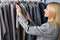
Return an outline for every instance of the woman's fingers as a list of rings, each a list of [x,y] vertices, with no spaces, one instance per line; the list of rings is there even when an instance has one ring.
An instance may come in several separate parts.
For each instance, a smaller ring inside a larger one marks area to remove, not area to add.
[[[26,19],[30,21],[31,19],[29,13],[27,11]]]

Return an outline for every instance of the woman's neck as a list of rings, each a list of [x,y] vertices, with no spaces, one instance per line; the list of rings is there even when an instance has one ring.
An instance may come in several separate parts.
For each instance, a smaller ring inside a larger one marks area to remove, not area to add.
[[[57,25],[54,19],[52,18],[50,19],[48,19],[48,21],[50,24]]]
[[[48,17],[48,22],[49,22],[53,21],[52,17],[50,20]]]

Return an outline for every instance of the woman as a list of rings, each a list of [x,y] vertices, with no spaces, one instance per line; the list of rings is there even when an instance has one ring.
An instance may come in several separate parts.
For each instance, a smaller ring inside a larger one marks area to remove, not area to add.
[[[17,10],[17,15],[20,17],[18,19],[20,20],[18,20],[21,25],[24,29],[26,33],[33,35],[37,35],[37,37],[38,35],[37,40],[57,40],[58,32],[58,28],[60,25],[60,16],[59,18],[60,14],[60,3],[54,2],[50,2],[52,3],[48,3],[47,8],[43,11],[45,11],[45,17],[48,17],[48,22],[45,23],[40,26],[33,26],[33,27],[29,25],[28,26],[28,21],[26,20],[22,14],[21,9],[17,4],[17,9],[16,12]],[[30,17],[28,13],[27,12],[27,17],[26,18],[31,22],[33,22]]]

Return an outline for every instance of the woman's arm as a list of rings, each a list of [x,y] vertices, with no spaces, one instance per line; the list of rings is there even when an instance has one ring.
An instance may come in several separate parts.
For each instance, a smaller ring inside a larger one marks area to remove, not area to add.
[[[23,15],[22,14],[19,18],[19,20],[18,20],[21,25],[26,32],[27,33],[33,35],[42,35],[46,34],[46,32],[50,31],[46,29],[48,29],[48,27],[44,27],[47,25],[43,24],[42,26],[32,26],[28,25],[28,21],[25,19]]]

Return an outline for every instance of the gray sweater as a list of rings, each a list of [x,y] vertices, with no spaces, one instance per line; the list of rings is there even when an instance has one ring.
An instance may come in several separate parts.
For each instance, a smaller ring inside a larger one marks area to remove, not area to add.
[[[34,26],[28,25],[28,21],[23,17],[25,16],[20,16],[18,19],[19,22],[25,31],[27,33],[33,35],[37,35],[37,40],[57,40],[58,31],[58,27],[55,25],[49,24],[48,22],[43,24],[40,26]]]

